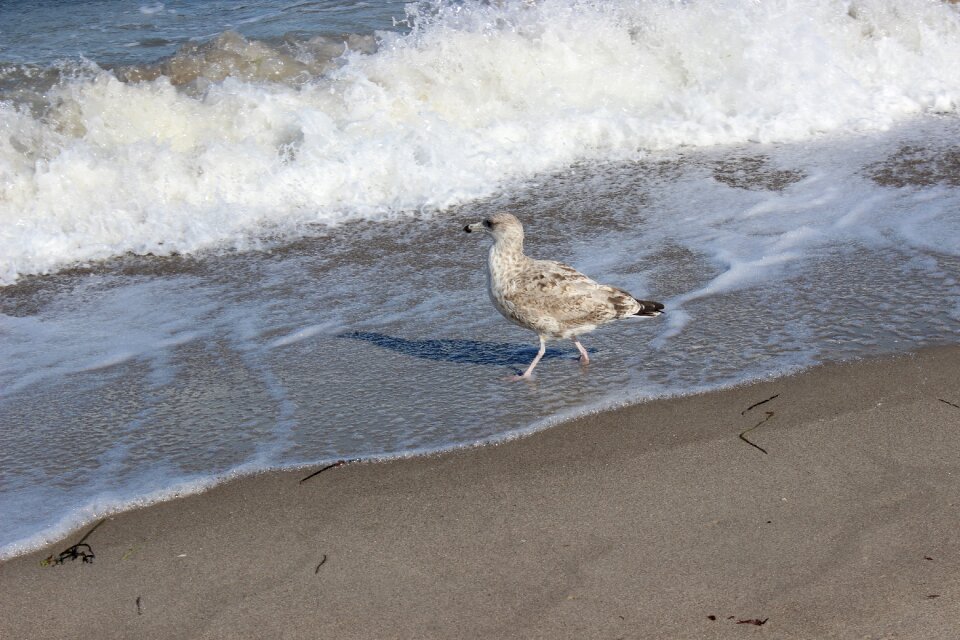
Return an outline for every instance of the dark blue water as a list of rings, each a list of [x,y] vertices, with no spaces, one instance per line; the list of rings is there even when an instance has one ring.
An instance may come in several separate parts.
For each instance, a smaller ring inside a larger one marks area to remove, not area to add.
[[[186,0],[147,2],[108,0],[73,2],[62,0],[4,0],[0,5],[0,63],[24,63],[44,65],[63,59],[82,57],[106,65],[147,63],[172,54],[185,43],[208,41],[226,31],[234,31],[249,38],[276,40],[285,36],[310,35],[372,34],[375,30],[405,29],[404,1],[396,0],[251,1],[247,2]]]

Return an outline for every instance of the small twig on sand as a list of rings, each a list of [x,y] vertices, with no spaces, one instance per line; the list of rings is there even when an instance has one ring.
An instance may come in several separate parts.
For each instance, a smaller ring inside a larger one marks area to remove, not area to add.
[[[303,478],[299,482],[299,484],[303,484],[306,481],[330,469],[341,466],[345,464],[345,460],[341,460],[326,466],[314,472]]]
[[[767,622],[769,618],[759,619],[748,619],[738,620],[735,624],[749,624],[757,626],[762,626]]]
[[[361,461],[357,458],[355,459],[350,459],[340,460],[324,467],[310,474],[299,481],[299,484],[302,484],[308,480],[330,469],[342,466],[351,463]]]
[[[944,399],[940,398],[938,398],[938,400],[946,404],[955,408],[960,409],[960,405],[955,404]]]
[[[741,412],[741,415],[744,415],[751,410],[772,400],[778,397],[781,394],[776,394],[766,399],[756,403],[750,406]]]
[[[85,542],[93,532],[103,524],[107,520],[104,518],[97,522],[94,526],[90,528],[87,532],[78,542],[75,546],[78,546],[85,543]]]
[[[765,418],[752,427],[743,431],[739,434],[739,438],[751,446],[766,454],[768,453],[765,449],[746,438],[746,434],[756,429],[770,419],[775,413],[767,410]]]
[[[324,554],[320,563],[316,566],[315,570],[315,574],[317,574],[318,573],[320,568],[326,563],[327,559],[327,555],[325,554]]]
[[[136,601],[137,615],[142,615],[141,598],[141,596],[137,596]]]

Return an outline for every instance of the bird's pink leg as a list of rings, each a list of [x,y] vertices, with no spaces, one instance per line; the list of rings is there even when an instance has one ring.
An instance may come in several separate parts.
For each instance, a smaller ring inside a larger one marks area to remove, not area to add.
[[[574,337],[573,341],[580,353],[580,362],[583,364],[589,364],[590,359],[586,350],[576,337]]]
[[[522,375],[514,377],[514,379],[530,379],[534,369],[545,353],[546,346],[546,342],[542,336],[540,336],[540,347],[536,356],[527,368]]]

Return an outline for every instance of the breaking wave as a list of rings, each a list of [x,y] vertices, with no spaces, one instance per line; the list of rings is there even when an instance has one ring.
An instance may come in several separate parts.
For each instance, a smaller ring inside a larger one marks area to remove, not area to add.
[[[159,255],[256,246],[267,234],[296,235],[357,219],[376,220],[439,210],[489,194],[506,183],[582,160],[638,157],[648,150],[735,143],[797,141],[824,134],[881,130],[917,113],[956,112],[960,96],[960,16],[955,5],[924,0],[843,2],[832,0],[677,2],[656,0],[610,3],[593,0],[504,1],[495,4],[439,1],[407,6],[408,30],[367,35],[290,37],[277,41],[248,40],[230,31],[151,65],[105,68],[84,60],[50,71],[8,66],[0,77],[0,283],[129,252]]]

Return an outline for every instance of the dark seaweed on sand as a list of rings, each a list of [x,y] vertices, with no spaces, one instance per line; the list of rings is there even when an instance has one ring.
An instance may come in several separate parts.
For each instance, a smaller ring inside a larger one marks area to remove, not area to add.
[[[57,557],[51,555],[41,561],[41,566],[61,565],[67,560],[73,561],[79,558],[84,563],[92,563],[95,558],[95,555],[90,545],[85,542],[90,535],[101,525],[105,522],[105,519],[101,519],[75,544],[59,553]]]

